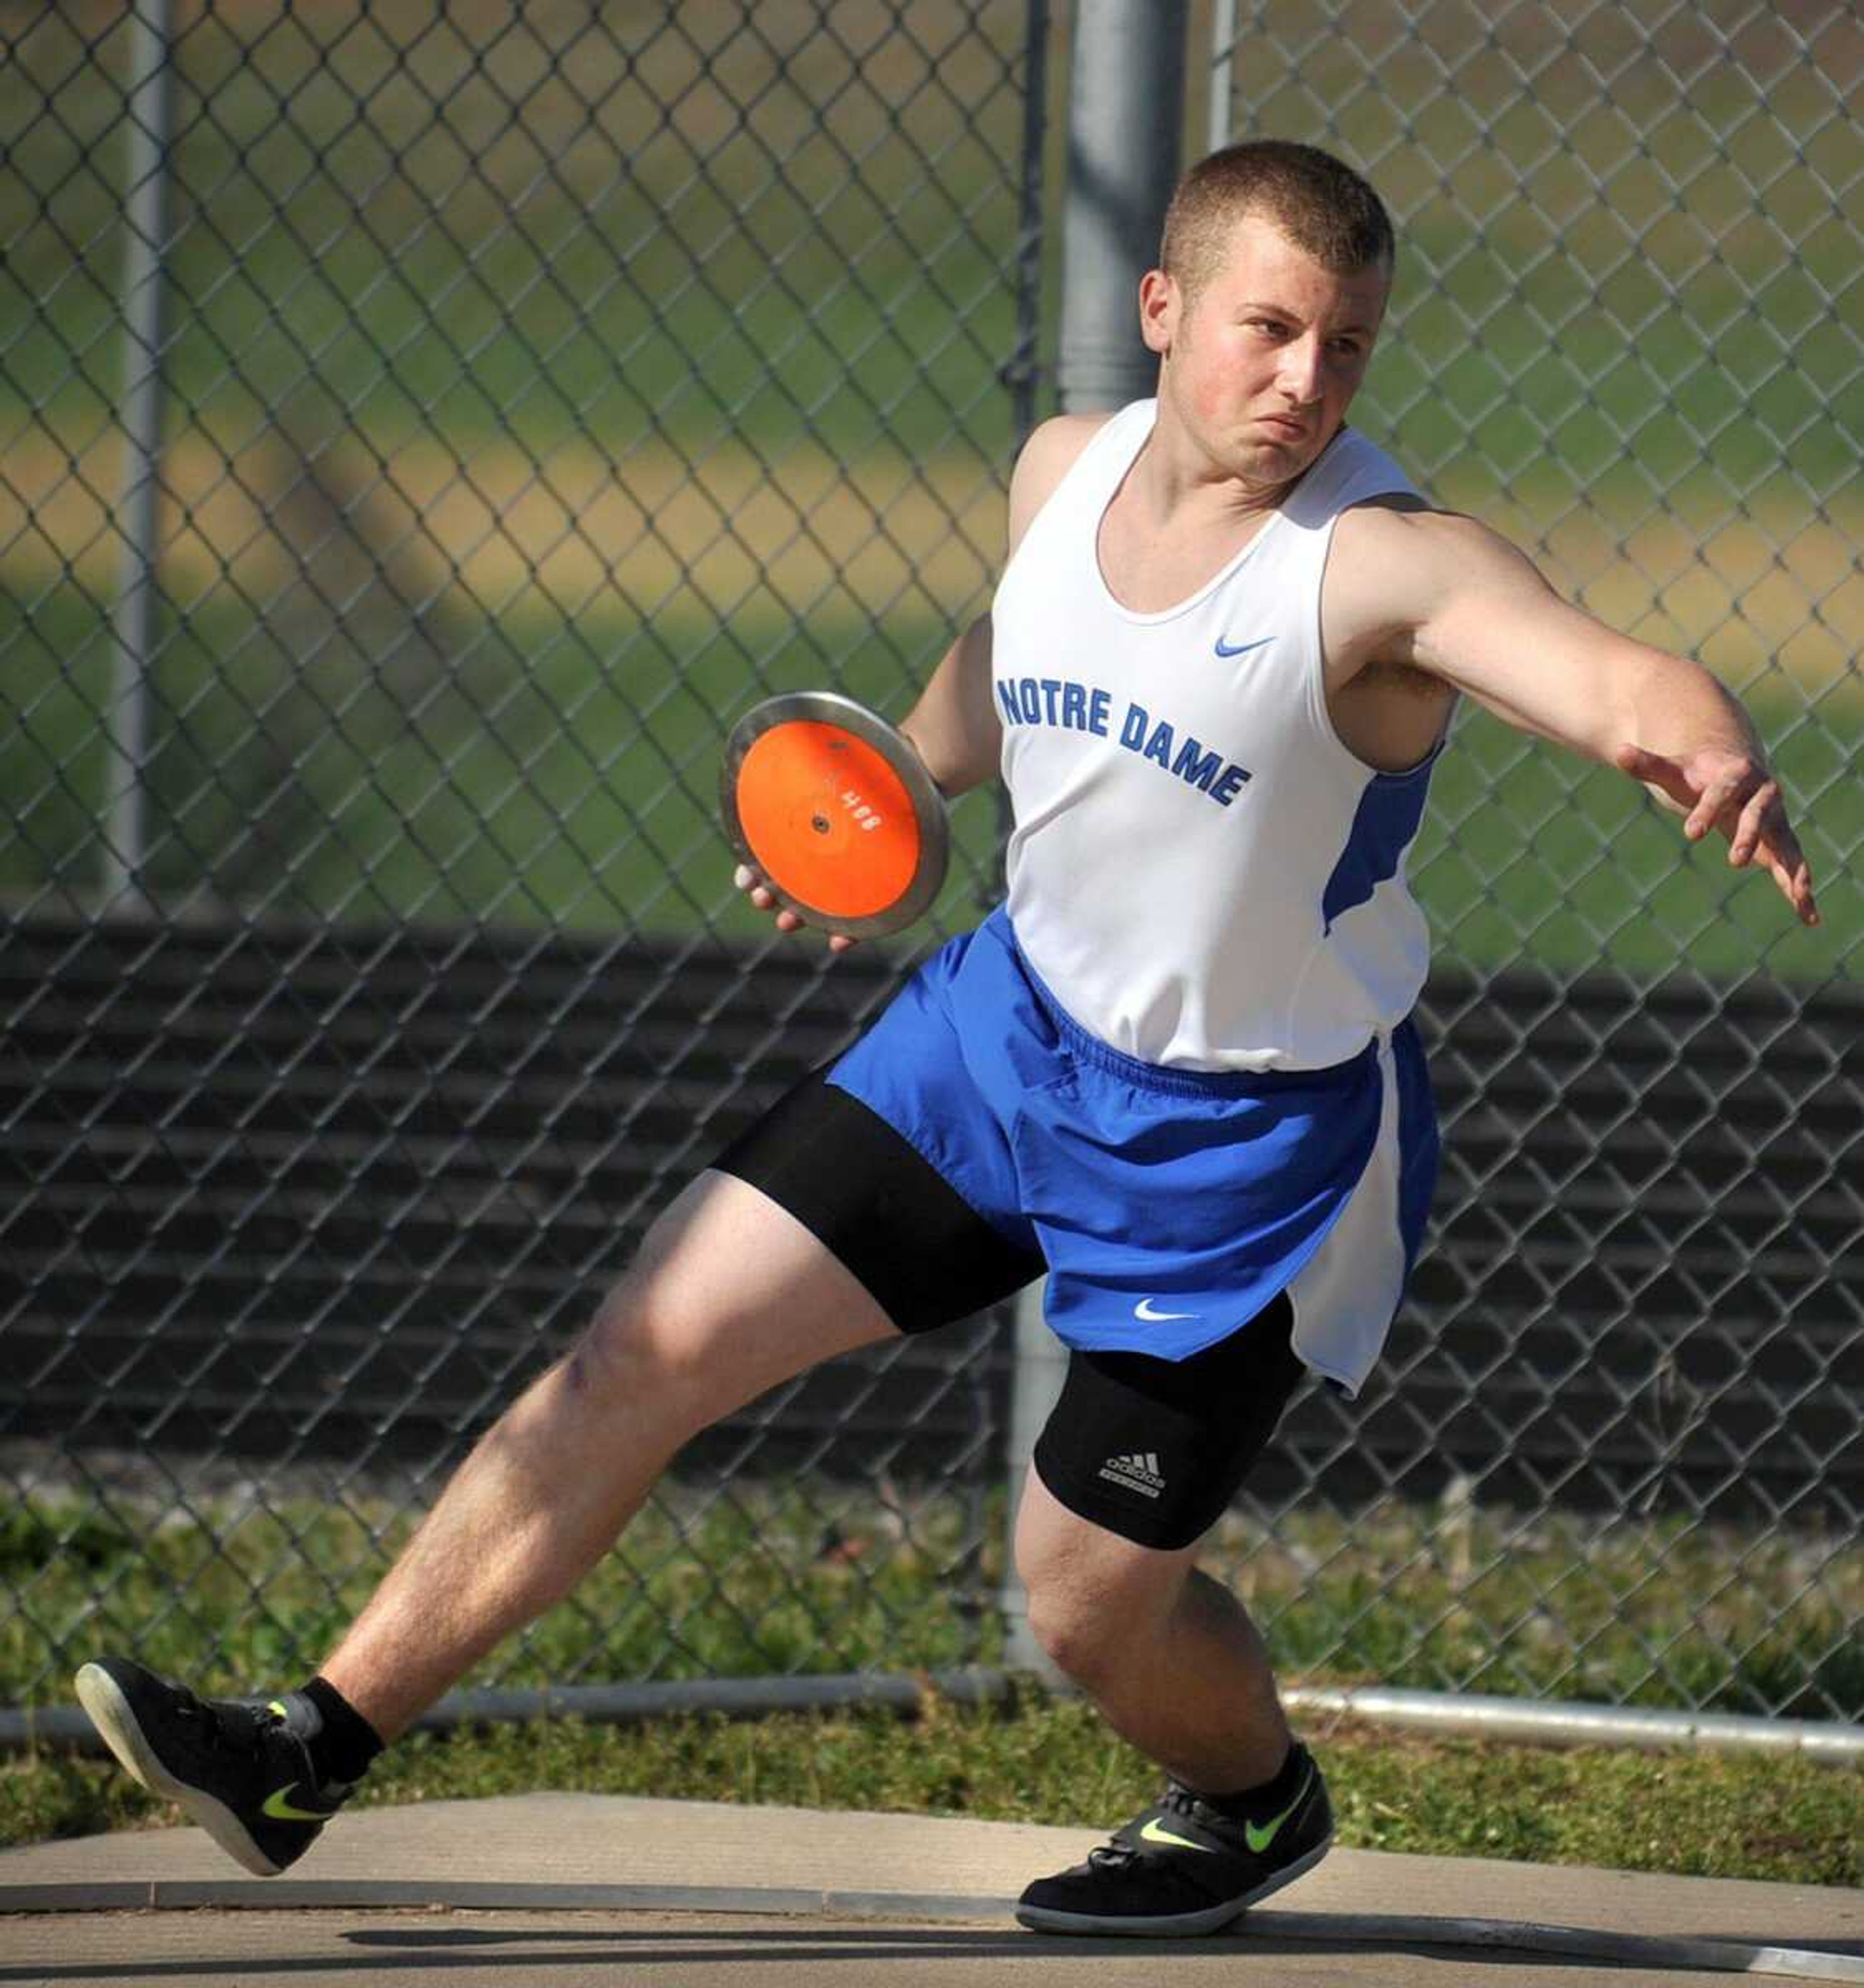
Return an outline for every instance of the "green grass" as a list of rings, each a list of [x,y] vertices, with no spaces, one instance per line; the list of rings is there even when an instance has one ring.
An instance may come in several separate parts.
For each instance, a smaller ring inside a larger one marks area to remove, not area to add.
[[[723,936],[749,937],[766,928],[729,885],[733,860],[717,821],[718,759],[729,725],[768,688],[835,685],[898,716],[910,702],[909,676],[928,674],[946,637],[925,621],[834,639],[783,627],[586,618],[573,627],[541,617],[492,629],[459,669],[413,655],[399,680],[383,678],[361,648],[340,644],[310,671],[294,668],[286,644],[253,617],[225,608],[196,614],[167,647],[157,678],[149,776],[151,883],[164,898],[218,899],[288,915],[666,931],[709,923]],[[61,883],[83,895],[98,875],[95,832],[107,764],[100,716],[110,698],[110,668],[92,612],[68,593],[7,635],[0,607],[0,651],[12,657],[0,692],[0,790],[9,795],[15,832],[0,835],[0,891],[23,894]],[[998,841],[995,799],[979,795],[955,810],[953,871],[938,915],[968,924]]]
[[[1864,1560],[1854,1543],[1809,1532],[1757,1539],[1669,1520],[1636,1524],[1387,1505],[1348,1515],[1319,1505],[1275,1522],[1233,1513],[1213,1538],[1207,1561],[1247,1599],[1288,1682],[1360,1682],[1828,1719],[1864,1706],[1855,1625],[1864,1611]],[[902,1496],[817,1483],[710,1491],[671,1484],[577,1592],[466,1680],[516,1687],[864,1669],[913,1672],[1000,1659],[1001,1500]],[[274,1687],[311,1670],[377,1580],[411,1522],[404,1506],[362,1496],[272,1501],[191,1491],[185,1513],[157,1491],[94,1496],[31,1493],[0,1520],[0,1702],[64,1702],[74,1665],[106,1648],[124,1648],[211,1692]],[[864,1713],[732,1723],[710,1716],[620,1728],[559,1723],[409,1741],[370,1778],[364,1799],[385,1803],[546,1787],[1108,1824],[1148,1799],[1151,1771],[1077,1703],[1025,1694],[1010,1709],[968,1710],[934,1699],[902,1745],[892,1718]],[[1855,1884],[1863,1777],[1789,1759],[1557,1751],[1320,1726],[1347,1842],[1367,1848]],[[160,1818],[157,1807],[100,1764],[46,1747],[0,1762],[0,1843],[137,1825]]]
[[[673,1493],[653,1504],[570,1601],[550,1611],[475,1676],[510,1685],[945,1666],[990,1657],[1001,1646],[995,1625],[983,1619],[991,1592],[976,1518],[959,1496],[935,1496],[906,1514],[877,1513],[869,1500],[826,1484],[782,1495],[752,1486]],[[0,1575],[16,1603],[0,1625],[0,1703],[62,1699],[71,1668],[98,1640],[135,1648],[155,1667],[202,1680],[202,1689],[237,1692],[315,1665],[367,1596],[412,1527],[405,1511],[369,1499],[330,1506],[279,1499],[272,1506],[193,1498],[188,1517],[97,1502],[25,1500],[0,1521]]]
[[[886,1714],[787,1715],[744,1723],[695,1716],[621,1728],[550,1721],[438,1738],[417,1735],[384,1756],[358,1794],[360,1805],[485,1797],[546,1789],[853,1810],[922,1813],[1069,1825],[1098,1834],[1155,1798],[1156,1773],[1082,1704],[1027,1692],[1008,1707],[968,1709],[932,1699],[908,1729]],[[1327,1769],[1343,1846],[1838,1886],[1864,1880],[1864,1775],[1789,1757],[1563,1750],[1391,1735],[1362,1725],[1308,1730]],[[110,1765],[43,1749],[0,1764],[0,1846],[176,1820]]]
[[[1393,1503],[1345,1515],[1318,1503],[1265,1525],[1239,1512],[1223,1523],[1206,1557],[1262,1622],[1279,1667],[1292,1679],[1819,1718],[1855,1718],[1864,1704],[1864,1664],[1854,1631],[1864,1611],[1864,1558],[1854,1543],[1808,1532],[1756,1538],[1673,1520],[1603,1526],[1558,1515],[1448,1513]],[[481,1667],[468,1683],[515,1686],[845,1671],[933,1669],[1000,1655],[1001,1501],[946,1493],[880,1502],[861,1488],[812,1482],[783,1489],[746,1482],[703,1491],[675,1483],[663,1491],[573,1595]],[[269,1504],[194,1494],[183,1511],[169,1503],[31,1495],[0,1521],[0,1574],[14,1601],[0,1625],[0,1703],[59,1702],[76,1665],[103,1648],[123,1648],[210,1692],[264,1689],[313,1669],[371,1591],[412,1523],[405,1510],[358,1496],[340,1505],[275,1496]]]
[[[1388,1685],[1665,1707],[1686,1705],[1751,1715],[1855,1719],[1864,1705],[1864,1661],[1854,1629],[1864,1613],[1864,1554],[1818,1531],[1757,1537],[1670,1517],[1603,1523],[1560,1512],[1433,1511],[1392,1500],[1347,1514],[1317,1503],[1278,1516],[1272,1530],[1233,1513],[1216,1533],[1209,1559],[1262,1622],[1280,1667],[1301,1679],[1375,1681]]]

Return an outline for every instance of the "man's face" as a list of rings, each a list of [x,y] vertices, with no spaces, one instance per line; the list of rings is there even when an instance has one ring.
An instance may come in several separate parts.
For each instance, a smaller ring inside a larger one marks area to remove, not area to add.
[[[1389,272],[1381,265],[1341,275],[1329,270],[1291,242],[1267,216],[1246,212],[1235,224],[1221,261],[1188,301],[1177,282],[1155,270],[1141,286],[1142,326],[1149,346],[1164,359],[1159,394],[1186,432],[1225,473],[1251,489],[1271,489],[1288,484],[1308,468],[1337,432],[1365,371],[1389,292]]]

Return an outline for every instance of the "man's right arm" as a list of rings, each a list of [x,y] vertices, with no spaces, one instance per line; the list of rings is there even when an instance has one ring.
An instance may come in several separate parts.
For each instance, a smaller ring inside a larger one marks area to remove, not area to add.
[[[952,797],[978,786],[996,774],[1000,762],[1002,732],[996,708],[992,671],[993,635],[988,614],[973,622],[946,653],[917,703],[899,727],[918,752],[941,791]],[[1107,414],[1057,416],[1034,430],[1019,455],[1010,490],[1008,551],[1013,556],[1037,513]],[[777,902],[757,871],[741,864],[734,880],[759,910],[773,913],[778,929],[789,932],[802,928],[804,921]],[[828,941],[832,950],[844,952],[858,942],[836,935]]]
[[[992,624],[988,613],[976,620],[949,648],[934,672],[914,708],[899,728],[913,745],[942,793],[952,798],[984,783],[996,772],[1001,751],[1001,727],[995,711],[992,680]]]
[[[915,708],[901,724],[942,792],[952,797],[979,785],[995,775],[1000,761],[1002,735],[992,683],[992,624],[987,614],[974,622],[945,654]],[[1009,495],[1008,556],[1013,556],[1031,522],[1107,415],[1061,416],[1045,422],[1032,434],[1017,458]]]

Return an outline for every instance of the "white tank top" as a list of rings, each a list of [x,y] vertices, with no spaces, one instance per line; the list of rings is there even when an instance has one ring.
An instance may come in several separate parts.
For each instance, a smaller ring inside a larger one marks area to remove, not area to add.
[[[1115,601],[1100,572],[1096,547],[1101,519],[1155,424],[1154,401],[1125,407],[1095,434],[1034,519],[1004,573],[993,602],[993,677],[1014,824],[1007,854],[1010,918],[1027,962],[1067,1013],[1119,1051],[1159,1065],[1210,1070],[1315,1069],[1347,1060],[1410,1012],[1428,965],[1427,929],[1405,881],[1405,855],[1421,819],[1432,761],[1399,776],[1375,773],[1340,742],[1326,709],[1320,627],[1320,588],[1335,521],[1353,503],[1413,488],[1387,455],[1344,429],[1242,552],[1192,597],[1162,613],[1136,614]]]

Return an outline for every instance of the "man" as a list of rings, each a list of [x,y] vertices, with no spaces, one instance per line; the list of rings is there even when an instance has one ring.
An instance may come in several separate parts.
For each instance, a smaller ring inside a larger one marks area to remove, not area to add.
[[[1029,1888],[1020,1915],[1038,1929],[1186,1935],[1211,1931],[1318,1862],[1332,1834],[1323,1780],[1287,1726],[1260,1635],[1193,1558],[1307,1373],[1355,1392],[1375,1358],[1420,1237],[1436,1150],[1427,1084],[1409,1014],[1426,970],[1425,935],[1402,870],[1456,694],[1645,783],[1697,838],[1719,829],[1737,865],[1761,864],[1805,922],[1817,922],[1808,874],[1751,727],[1701,669],[1614,634],[1555,597],[1525,559],[1477,523],[1426,508],[1388,457],[1344,425],[1384,316],[1395,254],[1389,219],[1370,187],[1324,153],[1270,142],[1230,148],[1186,175],[1138,299],[1143,336],[1161,361],[1156,402],[1047,423],[1028,442],[1011,482],[1009,564],[991,612],[954,644],[904,727],[942,787],[956,793],[1002,770],[1015,806],[1007,907],[938,954],[849,1055],[803,1084],[673,1204],[580,1343],[488,1432],[317,1679],[262,1712],[199,1701],[120,1659],[86,1666],[79,1693],[125,1765],[184,1805],[250,1869],[276,1871],[302,1852],[376,1753],[506,1635],[563,1596],[609,1546],[684,1440],[809,1364],[966,1315],[1047,1272],[1048,1319],[1072,1351],[1062,1397],[1038,1446],[1016,1539],[1033,1628],[1057,1663],[1169,1778],[1165,1797],[1078,1867]]]

